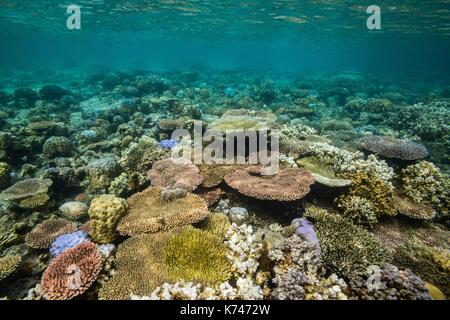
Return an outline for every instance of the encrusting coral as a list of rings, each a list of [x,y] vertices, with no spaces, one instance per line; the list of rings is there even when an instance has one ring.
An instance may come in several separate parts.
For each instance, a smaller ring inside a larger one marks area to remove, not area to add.
[[[46,249],[50,247],[50,246],[57,237],[64,234],[76,231],[76,224],[72,222],[65,219],[55,219],[51,218],[35,226],[26,236],[25,241],[27,245],[33,248],[38,249]]]
[[[22,260],[21,256],[19,255],[7,255],[3,257],[0,257],[0,282],[10,276],[17,271],[21,264]]]
[[[126,200],[112,195],[102,195],[93,199],[89,208],[90,226],[91,227],[90,234],[95,242],[103,244],[110,243],[114,241],[116,237],[116,229],[119,221],[126,213],[129,207]]]
[[[199,196],[189,193],[183,198],[174,199],[171,201],[163,201],[161,194],[162,189],[158,187],[150,187],[142,192],[135,194],[128,199],[129,208],[128,212],[119,222],[117,229],[120,234],[133,236],[142,233],[150,233],[170,230],[198,222],[206,217],[208,213],[208,209],[206,204]]]
[[[152,186],[166,187],[169,186],[175,188],[182,188],[190,192],[194,190],[203,182],[203,178],[198,168],[192,164],[175,164],[172,159],[163,159],[165,160],[160,160],[154,163],[152,169],[148,173],[148,178],[150,179]]]
[[[369,265],[383,265],[392,260],[392,257],[384,246],[373,236],[365,229],[352,223],[350,219],[345,218],[337,214],[329,213],[325,210],[317,207],[311,206],[305,210],[305,216],[314,219],[313,224],[319,238],[322,252],[321,257],[323,263],[327,269],[347,278],[351,278],[359,274],[364,272]]]
[[[163,263],[166,265],[170,278],[174,280],[183,279],[190,281],[199,282],[211,286],[216,286],[230,278],[231,274],[231,265],[227,258],[227,249],[222,239],[211,233],[190,227],[186,227],[181,233],[170,238],[163,252]]]
[[[41,289],[46,299],[53,300],[68,300],[73,298],[82,294],[93,284],[100,272],[101,266],[101,257],[97,245],[89,241],[85,241],[72,248],[68,249],[51,261],[44,273],[41,280]]]
[[[240,193],[247,196],[262,200],[291,201],[300,199],[310,192],[310,187],[314,182],[314,178],[307,170],[295,168],[290,168],[280,169],[276,175],[270,176],[261,175],[261,167],[255,166],[250,167],[239,169],[225,176],[225,180],[228,185],[236,190]]]

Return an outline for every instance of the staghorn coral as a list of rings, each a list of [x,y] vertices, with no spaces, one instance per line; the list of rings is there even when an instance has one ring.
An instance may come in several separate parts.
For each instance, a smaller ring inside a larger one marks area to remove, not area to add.
[[[354,224],[348,219],[336,214],[329,213],[325,210],[318,207],[310,206],[305,210],[305,216],[314,219],[314,226],[320,241],[322,252],[321,257],[322,261],[327,269],[339,275],[349,278],[351,278],[365,271],[368,266],[373,264],[380,265],[391,261],[392,257],[384,246],[365,229]]]
[[[163,261],[167,268],[170,278],[174,280],[181,279],[203,283],[210,286],[216,286],[230,278],[231,274],[231,265],[227,258],[227,248],[223,243],[222,239],[211,233],[191,227],[186,227],[181,233],[170,238],[164,250],[163,257]]]
[[[169,186],[176,188],[182,188],[190,192],[196,189],[203,181],[203,177],[200,175],[199,170],[195,165],[189,164],[184,165],[176,164],[170,159],[163,159],[165,160],[160,160],[154,163],[152,169],[148,173],[148,178],[150,179],[152,186],[166,187]]]
[[[394,197],[394,202],[396,210],[401,214],[409,217],[413,219],[427,220],[434,218],[436,214],[433,208],[427,205],[414,203],[414,202],[396,195]]]
[[[85,241],[72,248],[68,249],[63,253],[55,258],[46,269],[41,280],[41,289],[46,299],[53,300],[68,300],[73,298],[82,294],[93,284],[100,272],[101,266],[101,257],[97,245],[89,241]]]
[[[349,196],[357,196],[365,199],[372,204],[372,208],[377,216],[385,215],[394,216],[397,212],[394,203],[394,190],[392,185],[374,176],[370,176],[362,172],[357,172],[356,174],[347,176],[353,180],[348,193]]]
[[[361,148],[382,156],[384,157],[405,160],[418,160],[424,158],[428,155],[427,149],[422,145],[412,141],[405,139],[398,139],[390,137],[377,136],[373,135],[367,135],[357,140],[357,145]]]
[[[49,188],[52,186],[53,182],[49,179],[32,178],[20,181],[16,183],[10,187],[2,191],[0,195],[0,199],[3,200],[12,201],[16,203],[21,207],[25,209],[35,209],[39,207],[45,206],[50,199],[48,195]]]
[[[68,219],[71,220],[79,220],[85,218],[87,215],[88,207],[85,203],[78,201],[70,201],[63,204],[59,207],[59,211],[62,215],[63,217]]]
[[[22,262],[22,259],[20,255],[7,255],[3,257],[0,257],[0,282],[9,277],[16,272],[19,268]]]
[[[206,217],[208,213],[207,205],[199,196],[189,193],[183,198],[175,199],[169,202],[163,200],[161,196],[162,189],[158,187],[150,187],[142,192],[134,194],[128,199],[129,209],[128,213],[119,222],[117,229],[121,235],[129,235],[133,236],[142,233],[166,231],[174,229],[198,222]]]
[[[173,233],[157,233],[155,234],[141,234],[128,239],[118,246],[115,259],[116,270],[115,274],[107,281],[102,286],[99,291],[99,299],[106,300],[120,300],[129,299],[131,294],[138,295],[144,295],[154,291],[157,287],[170,280],[164,265],[161,262],[164,248],[169,238],[173,236]]]
[[[391,264],[386,264],[381,268],[374,265],[368,267],[365,274],[358,277],[350,282],[350,286],[353,295],[359,299],[368,300],[430,300],[431,297],[425,284],[420,278],[415,275],[409,270],[400,270],[395,266]]]
[[[449,176],[443,173],[432,163],[426,161],[422,161],[416,164],[408,166],[401,171],[401,180],[403,184],[403,193],[411,200],[416,203],[428,205],[433,207],[439,215],[443,216],[448,214],[450,206],[450,180]]]
[[[291,201],[303,198],[310,190],[310,185],[314,183],[314,177],[307,171],[303,169],[293,168],[280,169],[276,175],[272,176],[267,176],[261,175],[261,168],[257,166],[252,166],[247,168],[238,170],[225,176],[225,180],[228,185],[238,191],[238,192],[247,196],[263,200]]]
[[[365,198],[356,195],[352,196],[347,196],[345,195],[338,198],[336,202],[337,207],[342,215],[352,220],[354,223],[358,224],[371,226],[378,222],[376,212],[373,203],[369,200]]]
[[[90,219],[90,228],[91,226],[90,235],[92,236],[93,240],[101,244],[110,243],[114,241],[116,237],[116,229],[120,219],[126,214],[129,206],[125,199],[120,198],[113,195],[102,195],[93,199],[89,208],[88,212]]]
[[[37,225],[27,234],[25,238],[25,242],[29,247],[37,249],[48,249],[55,239],[60,235],[76,231],[76,224],[72,222],[65,219],[55,219],[51,218]]]

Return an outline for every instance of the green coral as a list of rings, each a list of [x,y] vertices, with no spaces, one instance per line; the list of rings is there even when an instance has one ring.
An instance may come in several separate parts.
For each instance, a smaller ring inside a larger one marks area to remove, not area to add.
[[[429,246],[417,242],[412,240],[398,247],[394,255],[394,262],[399,266],[410,269],[424,280],[436,286],[448,297],[450,296],[450,276],[448,251],[441,251]]]
[[[365,229],[352,223],[351,220],[345,218],[339,215],[330,213],[326,210],[318,207],[311,206],[306,209],[305,216],[314,219],[314,227],[319,238],[322,251],[321,258],[327,269],[340,275],[348,278],[352,278],[365,272],[368,266],[373,265],[383,265],[388,262],[390,262],[392,258],[385,247]]]
[[[372,202],[363,197],[357,196],[340,196],[336,202],[337,206],[340,210],[341,214],[345,217],[350,218],[354,223],[358,224],[371,226],[377,222],[377,216]]]
[[[229,229],[231,225],[230,221],[227,215],[222,213],[213,213],[208,215],[205,219],[198,223],[198,227],[203,230],[207,231],[217,236],[222,239],[225,238],[225,234]]]
[[[228,280],[231,275],[231,265],[227,258],[227,248],[221,239],[212,233],[191,227],[187,227],[180,234],[173,237],[169,240],[164,250],[163,257],[164,263],[167,267],[170,277],[175,281],[182,279],[189,281],[199,282],[211,286],[215,286]]]
[[[405,195],[414,202],[420,204],[430,205],[441,215],[447,215],[450,207],[450,179],[448,175],[441,172],[432,162],[422,161],[416,164],[411,165],[402,170],[401,176],[401,180],[403,183],[403,190]]]

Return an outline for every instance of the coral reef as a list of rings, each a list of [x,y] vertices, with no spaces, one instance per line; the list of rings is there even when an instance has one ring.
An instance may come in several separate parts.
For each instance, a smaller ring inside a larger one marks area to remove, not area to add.
[[[15,202],[21,207],[25,209],[35,209],[43,206],[47,204],[50,199],[48,195],[49,188],[52,186],[53,182],[49,179],[32,178],[23,180],[16,183],[10,187],[2,191],[0,195],[0,199]]]
[[[142,233],[165,231],[177,228],[200,221],[206,217],[208,213],[207,205],[199,196],[189,193],[183,198],[174,199],[168,202],[163,200],[161,196],[162,189],[158,187],[150,187],[142,192],[134,194],[127,201],[129,205],[129,211],[119,222],[117,229],[120,234],[133,236]]]
[[[360,148],[367,150],[383,157],[399,159],[404,160],[418,160],[424,158],[428,155],[427,149],[422,145],[412,141],[405,139],[398,139],[390,137],[377,136],[371,135],[366,135],[358,140],[357,143]]]
[[[199,170],[195,165],[189,164],[184,165],[176,164],[170,159],[163,159],[165,160],[160,160],[154,163],[152,169],[148,173],[148,178],[150,179],[152,186],[166,187],[169,186],[176,188],[183,188],[190,192],[196,189],[203,181],[203,177],[200,175]]]
[[[372,226],[373,224],[378,223],[377,214],[374,208],[374,204],[369,200],[365,198],[355,195],[351,196],[347,196],[341,197],[337,199],[337,207],[340,211],[343,216],[350,219],[357,224]]]
[[[127,213],[128,208],[128,204],[125,199],[120,198],[113,195],[102,195],[93,199],[90,205],[88,212],[90,219],[90,228],[91,226],[90,234],[95,242],[103,244],[110,243],[114,241],[116,237],[116,229],[120,219]]]
[[[35,226],[26,236],[25,240],[26,244],[32,248],[41,249],[46,249],[50,247],[56,238],[64,234],[70,233],[76,231],[76,224],[70,221],[63,219],[55,219],[51,218]]]
[[[100,253],[97,246],[91,242],[85,241],[72,248],[68,249],[63,253],[55,258],[46,269],[42,277],[41,284],[41,290],[46,299],[53,300],[69,300],[84,293],[96,280],[101,268],[101,260]]]
[[[21,264],[22,260],[21,256],[19,255],[6,255],[8,256],[0,257],[0,282],[10,276],[17,271]]]
[[[276,175],[272,176],[265,176],[261,174],[261,168],[256,166],[252,166],[244,169],[239,169],[225,176],[225,180],[228,185],[244,195],[262,200],[291,201],[303,198],[310,190],[310,185],[314,183],[314,177],[308,171],[295,168],[280,169]]]
[[[49,249],[50,252],[54,257],[59,255],[66,251],[67,249],[72,248],[81,243],[89,240],[87,233],[83,231],[75,231],[75,232],[64,234],[59,236],[54,240]]]
[[[88,210],[88,206],[84,203],[79,201],[70,201],[63,204],[59,207],[59,211],[62,215],[63,217],[67,219],[76,221],[85,218],[87,215]]]
[[[227,249],[222,240],[212,233],[190,227],[186,227],[181,233],[170,238],[163,252],[163,262],[167,267],[168,273],[171,279],[175,280],[180,279],[203,283],[210,286],[215,286],[229,279],[231,275],[231,266],[227,258]]]

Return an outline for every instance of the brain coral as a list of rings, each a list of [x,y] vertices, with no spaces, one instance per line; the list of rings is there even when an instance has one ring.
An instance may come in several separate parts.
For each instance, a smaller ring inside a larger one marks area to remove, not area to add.
[[[48,179],[33,178],[31,179],[26,179],[18,182],[3,191],[0,195],[1,200],[13,201],[19,204],[20,207],[27,209],[34,209],[42,206],[46,204],[50,199],[47,193],[49,189],[52,184],[52,180]]]
[[[416,160],[421,159],[427,156],[428,152],[426,148],[422,145],[412,141],[405,139],[398,139],[390,137],[377,136],[373,135],[366,135],[358,140],[357,143],[360,148],[367,150],[374,153],[388,158],[392,158],[404,160]]]
[[[167,241],[173,234],[171,233],[155,233],[153,234],[141,234],[128,239],[118,246],[115,263],[117,271],[114,276],[107,281],[100,289],[99,294],[99,298],[105,300],[117,300],[130,299],[131,294],[141,295],[148,294],[164,283],[169,281],[169,277],[163,265],[161,264],[164,246],[166,245]]]
[[[90,224],[91,229],[90,233],[92,237],[96,242],[104,244],[113,242],[116,237],[116,229],[119,221],[126,213],[129,206],[125,199],[120,198],[113,195],[102,195],[94,199],[93,199],[89,208]]]
[[[329,213],[325,210],[317,207],[308,207],[304,215],[314,219],[314,227],[319,238],[322,251],[321,259],[324,264],[330,271],[348,278],[351,278],[365,272],[368,266],[373,265],[383,265],[391,260],[392,258],[384,246],[365,229],[352,223],[351,220],[345,218],[339,215]]]
[[[182,188],[188,191],[193,191],[203,182],[203,178],[196,166],[192,164],[188,164],[182,165],[173,163],[172,159],[163,159],[154,163],[152,169],[148,173],[148,178],[150,179],[152,186],[166,187],[169,186],[177,188]]]
[[[128,235],[133,236],[142,233],[151,233],[169,230],[195,223],[205,218],[209,212],[206,203],[199,196],[189,193],[183,198],[179,198],[168,202],[163,200],[161,196],[162,189],[158,187],[150,187],[142,192],[134,194],[127,200],[130,207],[128,214],[123,217],[119,222],[117,229],[121,235]]]
[[[303,169],[291,168],[280,169],[276,175],[270,176],[261,175],[261,168],[257,166],[251,166],[246,168],[236,170],[236,171],[225,176],[225,180],[228,185],[244,195],[262,200],[291,201],[303,198],[310,190],[310,185],[314,183],[314,177],[307,171]]]
[[[170,238],[163,252],[163,260],[167,268],[169,275],[174,282],[180,279],[202,283],[212,286],[218,285],[223,282],[229,279],[231,275],[231,265],[227,257],[227,248],[222,239],[208,232],[190,227],[186,227],[181,233]]]
[[[53,256],[57,256],[64,252],[66,250],[70,248],[74,247],[80,243],[81,243],[88,240],[88,236],[86,232],[80,231],[75,231],[75,232],[64,234],[57,237],[53,242],[51,246],[49,251]]]
[[[76,224],[67,220],[63,219],[49,219],[35,226],[26,236],[25,241],[27,245],[33,248],[40,249],[48,249],[55,239],[60,235],[76,231]]]
[[[1,257],[0,260],[0,282],[15,272],[19,267],[21,265],[22,259],[20,255],[6,255],[8,256]]]
[[[101,257],[97,245],[89,241],[85,241],[72,248],[68,249],[63,253],[52,260],[50,264],[44,272],[41,281],[41,290],[45,297],[50,300],[68,300],[82,294],[93,284],[100,272],[101,268]]]

